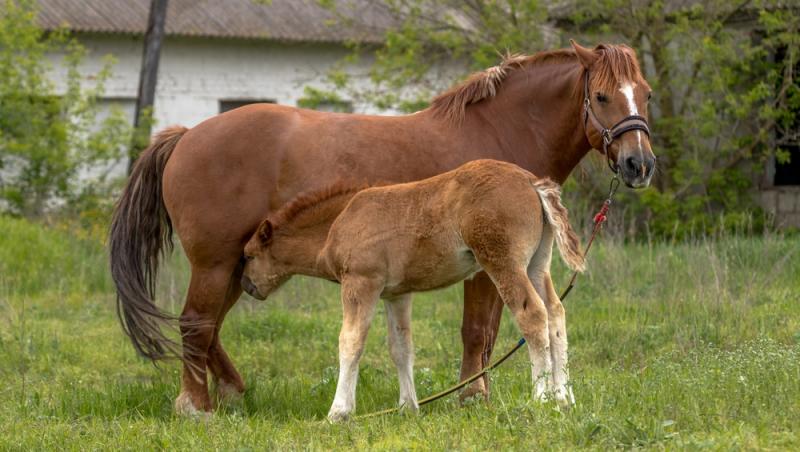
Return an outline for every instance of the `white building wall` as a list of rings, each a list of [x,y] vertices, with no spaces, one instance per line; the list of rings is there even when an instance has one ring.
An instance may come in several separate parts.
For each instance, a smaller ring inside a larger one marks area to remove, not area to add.
[[[303,87],[310,85],[320,87],[325,86],[325,77],[329,69],[349,52],[345,47],[332,44],[301,44],[248,40],[168,37],[163,44],[154,109],[155,124],[154,131],[175,124],[191,127],[220,112],[220,100],[262,99],[293,106],[303,95]],[[89,52],[80,69],[87,82],[101,69],[106,55],[112,55],[117,61],[113,68],[113,75],[107,83],[105,93],[106,103],[122,106],[132,118],[137,93],[143,45],[141,37],[118,35],[85,34],[78,37]],[[63,68],[58,64],[59,55],[54,55],[54,78],[58,86],[63,86],[65,76]],[[351,70],[365,72],[369,63],[366,58]]]

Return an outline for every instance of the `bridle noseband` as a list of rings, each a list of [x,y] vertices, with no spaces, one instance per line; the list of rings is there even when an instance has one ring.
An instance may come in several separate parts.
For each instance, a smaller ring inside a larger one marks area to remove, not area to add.
[[[650,131],[646,118],[638,115],[631,115],[624,118],[610,128],[606,128],[600,121],[592,109],[589,87],[589,71],[586,69],[584,80],[584,129],[590,119],[595,128],[601,135],[603,143],[603,152],[606,156],[609,167],[615,174],[619,171],[619,166],[612,159],[608,151],[608,147],[612,144],[613,140],[630,131],[636,130],[643,131],[650,138]]]

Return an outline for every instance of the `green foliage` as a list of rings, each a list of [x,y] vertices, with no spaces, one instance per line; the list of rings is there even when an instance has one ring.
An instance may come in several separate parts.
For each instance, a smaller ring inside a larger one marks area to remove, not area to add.
[[[265,303],[243,297],[228,315],[220,337],[248,386],[242,405],[222,408],[208,423],[176,419],[171,405],[179,390],[180,365],[166,362],[159,370],[137,358],[117,322],[111,284],[91,281],[106,276],[102,246],[22,220],[0,219],[0,229],[15,231],[8,237],[0,236],[0,266],[12,258],[19,261],[0,270],[0,447],[13,450],[160,449],[199,450],[260,449],[330,449],[521,450],[701,449],[798,450],[800,438],[800,239],[768,235],[758,238],[727,237],[679,244],[622,244],[606,240],[597,243],[586,273],[567,302],[571,373],[577,404],[570,412],[559,412],[554,405],[532,403],[528,355],[522,350],[492,373],[492,404],[474,403],[461,409],[454,395],[423,408],[419,417],[396,415],[330,426],[324,419],[336,386],[337,342],[342,313],[336,284],[298,277]],[[461,358],[462,288],[456,287],[415,296],[413,322],[416,357],[415,376],[420,397],[454,384]],[[384,310],[379,308],[370,331],[359,378],[357,413],[392,407],[397,401],[397,377],[387,349]],[[164,268],[157,298],[169,312],[180,312],[189,269],[179,257]],[[516,343],[519,333],[505,310],[494,357]],[[569,274],[556,257],[553,272],[559,287]],[[5,252],[11,244],[29,242],[28,251]]]
[[[537,0],[518,0],[510,1],[488,0],[473,1],[451,0],[438,1],[422,0],[384,0],[382,5],[394,19],[396,26],[387,31],[384,44],[374,50],[374,61],[367,76],[371,83],[369,87],[351,91],[350,95],[381,108],[412,112],[425,107],[432,96],[443,89],[455,79],[475,70],[494,65],[502,54],[522,52],[531,53],[543,49],[542,26],[548,17],[545,5]],[[347,3],[320,1],[321,5],[336,13],[336,26],[346,26],[358,20],[347,8]],[[364,49],[354,43],[354,59]]]
[[[572,2],[548,9],[538,1],[515,0],[509,1],[478,0],[434,2],[423,0],[384,0],[397,25],[386,33],[386,42],[379,46],[369,74],[374,87],[360,92],[366,101],[381,107],[412,111],[420,108],[426,99],[468,72],[496,64],[500,53],[531,53],[544,48],[543,30],[550,30],[550,43],[558,39],[566,46],[566,38],[575,37],[585,45],[602,42],[624,42],[635,48],[655,95],[650,107],[654,150],[660,160],[652,189],[620,196],[626,208],[627,232],[667,237],[716,232],[728,228],[760,230],[768,223],[754,203],[757,182],[763,177],[766,158],[788,159],[789,155],[782,147],[792,142],[774,143],[775,132],[797,141],[796,117],[800,111],[800,85],[795,71],[800,57],[800,13],[783,2],[763,0],[731,2],[727,0],[680,2],[629,0],[596,0]],[[569,204],[586,208],[580,201],[589,199],[594,207],[605,193],[608,175],[603,165],[584,164],[568,187]],[[356,54],[366,49],[354,47]]]
[[[800,109],[800,84],[795,73],[800,55],[800,15],[798,11],[778,2],[762,1],[735,2],[715,0],[678,6],[672,2],[643,2],[635,0],[596,0],[581,3],[573,18],[576,30],[587,30],[586,39],[621,39],[636,48],[654,93],[650,111],[655,134],[653,142],[661,170],[654,180],[656,188],[639,197],[625,197],[640,224],[646,219],[651,232],[660,236],[714,231],[742,224],[749,218],[760,218],[755,203],[755,188],[764,176],[764,162],[773,156],[785,162],[789,155],[780,147],[791,142],[775,143],[776,131],[787,137]],[[727,216],[723,221],[715,220],[720,211]]]
[[[46,33],[37,26],[34,2],[27,0],[17,1],[5,0],[0,11],[0,211],[37,218],[57,207],[76,208],[85,203],[97,204],[111,182],[101,168],[119,159],[123,144],[129,144],[130,128],[121,111],[115,111],[99,122],[97,100],[102,93],[113,62],[109,58],[101,70],[87,81],[78,69],[86,51],[77,41],[62,32]],[[64,86],[57,86],[50,78],[52,67],[50,57],[63,54],[63,67],[66,73]]]
[[[302,108],[315,109],[325,109],[326,111],[347,112],[352,112],[352,105],[348,102],[342,99],[336,92],[319,89],[308,86],[304,88],[304,96],[297,101],[297,105]]]

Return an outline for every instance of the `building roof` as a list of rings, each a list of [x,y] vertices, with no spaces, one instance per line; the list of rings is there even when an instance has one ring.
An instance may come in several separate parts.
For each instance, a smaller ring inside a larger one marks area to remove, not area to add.
[[[169,36],[185,36],[215,38],[230,38],[306,42],[344,42],[381,43],[385,30],[391,25],[393,20],[381,3],[368,0],[334,0],[339,8],[338,13],[355,18],[347,27],[329,25],[337,18],[334,13],[319,5],[317,0],[190,0],[169,0],[165,32]],[[38,0],[40,25],[50,30],[64,27],[75,32],[110,33],[140,35],[145,33],[151,0]]]

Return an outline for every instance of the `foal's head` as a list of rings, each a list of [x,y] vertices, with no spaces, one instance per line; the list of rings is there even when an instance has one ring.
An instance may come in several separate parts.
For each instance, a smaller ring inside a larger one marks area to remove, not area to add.
[[[281,257],[282,253],[279,247],[272,247],[274,235],[274,229],[272,223],[267,219],[260,224],[257,231],[246,244],[244,251],[245,265],[241,283],[244,290],[256,299],[263,300],[287,281],[294,275],[290,267]]]
[[[317,257],[325,243],[331,225],[355,194],[369,185],[365,184],[356,185],[345,183],[335,183],[322,189],[302,194],[286,204],[272,216],[261,223],[244,248],[244,257],[245,263],[242,280],[242,288],[253,297],[263,300],[296,274],[324,277],[329,277],[317,267]]]
[[[651,94],[651,89],[641,72],[635,53],[632,48],[622,45],[608,46],[602,45],[589,49],[572,42],[573,47],[582,66],[589,74],[588,94],[591,110],[601,125],[609,129],[626,118],[638,116],[648,119],[648,104]],[[656,158],[652,151],[648,134],[638,128],[633,128],[614,139],[608,147],[609,159],[618,165],[622,179],[628,186],[636,188],[648,186],[655,169]],[[603,138],[590,117],[585,125],[588,140],[597,149],[602,149]],[[582,96],[584,87],[582,77],[581,84]]]

